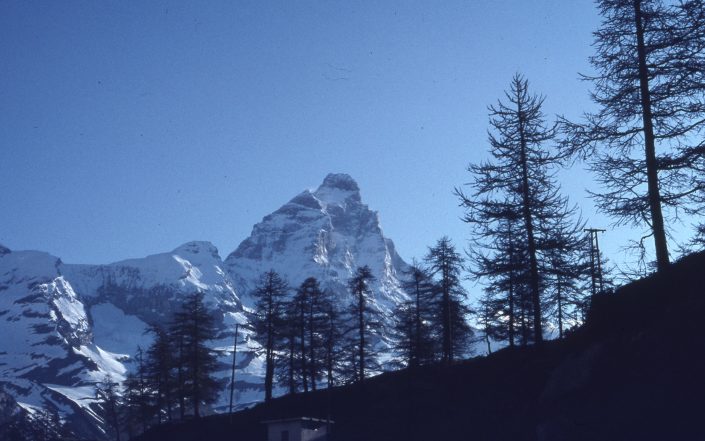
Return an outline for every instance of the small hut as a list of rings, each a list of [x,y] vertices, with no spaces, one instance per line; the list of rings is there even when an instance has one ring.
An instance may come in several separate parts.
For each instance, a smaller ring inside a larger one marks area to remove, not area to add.
[[[296,418],[291,418],[263,421],[262,423],[267,425],[267,441],[329,441],[329,436],[333,422],[329,420],[306,417],[298,417]]]

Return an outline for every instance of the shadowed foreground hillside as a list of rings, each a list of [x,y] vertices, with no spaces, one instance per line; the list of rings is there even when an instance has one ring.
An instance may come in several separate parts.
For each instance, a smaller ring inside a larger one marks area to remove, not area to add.
[[[615,293],[596,298],[586,326],[563,341],[547,343],[544,348],[506,349],[487,357],[462,362],[450,367],[427,367],[415,372],[403,371],[385,374],[369,380],[363,389],[356,386],[276,399],[267,408],[263,405],[235,414],[231,423],[226,415],[153,428],[139,440],[232,440],[257,441],[266,439],[262,420],[298,416],[326,417],[328,411],[335,422],[334,441],[430,440],[705,440],[705,426],[701,422],[705,403],[705,254],[699,252],[683,259],[665,273],[624,286]]]

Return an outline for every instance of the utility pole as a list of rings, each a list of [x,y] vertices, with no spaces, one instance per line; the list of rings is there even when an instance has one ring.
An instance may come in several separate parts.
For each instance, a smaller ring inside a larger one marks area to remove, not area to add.
[[[591,268],[592,290],[593,297],[597,292],[597,286],[599,282],[599,291],[603,293],[604,289],[601,262],[601,257],[599,248],[598,233],[602,233],[606,231],[605,229],[587,228],[583,231],[590,233],[590,250]]]
[[[232,423],[233,404],[234,394],[236,360],[238,337],[238,330],[240,324],[236,323],[235,328],[235,332],[233,352],[232,368],[231,377],[230,393],[229,412],[230,423]]]

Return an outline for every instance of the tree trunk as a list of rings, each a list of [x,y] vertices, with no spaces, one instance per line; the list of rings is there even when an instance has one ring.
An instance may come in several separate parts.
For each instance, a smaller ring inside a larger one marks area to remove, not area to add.
[[[333,386],[333,349],[329,346],[327,349],[326,361],[327,367],[326,365],[327,375],[327,387],[330,388]]]
[[[300,335],[301,370],[303,388],[304,392],[308,392],[308,378],[307,380],[308,371],[306,361],[306,353],[305,336],[306,332],[305,319],[305,300],[302,298],[300,306],[300,327],[299,331]]]
[[[359,345],[359,381],[362,383],[365,377],[365,349],[364,351],[365,343],[364,314],[364,288],[361,287],[358,293],[359,297],[359,334],[360,340]]]
[[[183,376],[183,368],[182,366],[184,358],[183,350],[183,336],[179,336],[179,359],[177,375],[178,380],[179,392],[179,403],[180,419],[184,421],[185,415],[185,382]]]
[[[509,258],[509,264],[510,268],[509,275],[509,294],[508,298],[509,308],[508,329],[509,347],[515,347],[515,331],[514,290],[514,256],[513,243],[510,241]],[[512,232],[510,227],[509,232],[509,240],[512,241]]]
[[[295,344],[295,340],[292,334],[289,341],[289,393],[293,395],[296,393],[296,386],[294,377],[295,373],[295,350],[296,352]],[[307,388],[304,390],[307,391]],[[305,372],[304,374],[305,378]]]
[[[273,357],[270,350],[267,350],[266,361],[265,384],[265,403],[271,401],[272,397],[273,374],[274,370],[273,361]]]
[[[444,339],[443,344],[444,360],[448,365],[453,361],[452,346],[452,327],[450,297],[450,289],[448,280],[449,278],[447,267],[447,262],[444,262],[442,271],[443,303],[444,325]]]
[[[314,326],[313,301],[311,301],[309,307],[309,318],[308,322],[309,328],[309,358],[308,362],[309,370],[309,376],[311,383],[311,390],[316,392],[316,379],[318,368],[318,364],[316,358],[316,349],[314,346],[314,341],[315,337]]]
[[[523,215],[526,226],[530,267],[531,298],[533,309],[533,317],[534,339],[536,345],[541,345],[543,341],[542,328],[541,306],[540,302],[539,279],[537,259],[537,253],[533,227],[533,220],[531,210],[527,157],[526,149],[527,145],[525,137],[524,118],[521,102],[519,100],[518,107],[519,127],[522,170],[522,183]]]
[[[326,344],[326,359],[327,381],[327,387],[330,389],[333,385],[334,354],[335,348],[336,343],[333,338],[334,328],[336,324],[333,317],[332,309],[333,307],[331,305],[328,315],[328,325],[329,329]]]
[[[647,65],[641,7],[641,0],[634,0],[634,12],[637,41],[637,48],[639,67],[639,76],[645,149],[648,196],[656,254],[657,266],[659,272],[666,270],[669,265],[669,257],[663,217],[661,207],[660,193],[658,179],[658,167],[655,149],[655,141]]]
[[[268,307],[267,326],[267,336],[266,349],[265,384],[265,403],[269,402],[272,398],[272,393],[274,369],[273,350],[273,344],[274,346],[273,337],[274,330],[273,327],[273,307],[271,299],[270,299]]]
[[[193,387],[193,400],[194,414],[195,418],[200,418],[200,388],[201,384],[200,372],[201,364],[198,356],[199,354],[198,348],[200,343],[198,338],[199,334],[198,312],[198,306],[194,300],[194,315],[193,344],[193,371],[192,375]]]
[[[412,365],[414,367],[418,367],[420,363],[421,347],[421,333],[420,292],[420,288],[418,278],[416,282],[415,321],[415,347],[413,352]]]
[[[558,309],[558,317],[559,335],[559,339],[563,339],[563,314],[562,307],[563,309],[562,300],[562,294],[561,289],[560,278],[558,275],[557,280],[557,291],[558,299],[557,297],[558,303],[557,307]]]
[[[510,274],[509,289],[509,296],[508,300],[509,306],[508,331],[509,346],[514,348],[515,344],[515,322],[514,301],[514,297],[513,274]]]

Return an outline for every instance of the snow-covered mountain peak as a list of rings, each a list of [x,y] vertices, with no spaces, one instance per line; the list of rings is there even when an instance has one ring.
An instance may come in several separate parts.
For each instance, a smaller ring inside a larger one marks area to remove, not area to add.
[[[202,260],[203,258],[210,259],[220,260],[220,256],[217,247],[208,241],[191,241],[181,245],[173,250],[172,254],[184,256],[184,254],[195,260]]]
[[[348,203],[361,203],[360,189],[356,181],[348,174],[340,173],[335,174],[331,173],[326,176],[322,183],[313,194],[323,205],[335,205],[344,206]]]
[[[237,290],[248,306],[252,306],[254,300],[248,297],[262,272],[272,269],[287,279],[294,288],[309,276],[317,277],[323,286],[338,292],[343,302],[347,302],[346,282],[358,266],[369,265],[377,279],[375,286],[377,301],[382,310],[391,311],[397,302],[405,297],[399,286],[397,275],[407,266],[395,251],[392,241],[384,237],[377,212],[371,210],[362,202],[358,185],[348,174],[329,174],[316,191],[303,191],[253,227],[252,232],[224,262],[235,283]]]
[[[336,188],[342,190],[353,192],[359,192],[359,187],[357,183],[349,174],[343,173],[329,173],[324,179],[319,189],[324,188]]]

